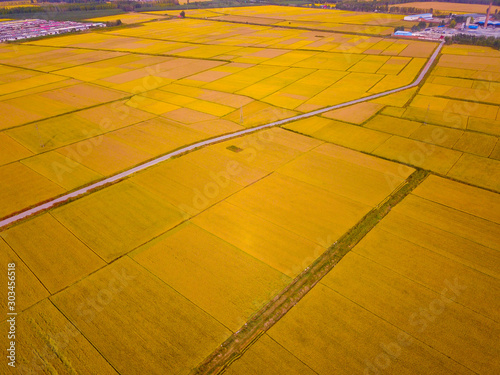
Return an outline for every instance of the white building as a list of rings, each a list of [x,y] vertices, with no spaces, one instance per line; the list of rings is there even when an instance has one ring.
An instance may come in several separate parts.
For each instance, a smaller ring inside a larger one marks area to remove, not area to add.
[[[405,16],[404,19],[406,21],[418,21],[419,19],[428,20],[432,19],[433,17],[432,13],[427,13],[425,14],[421,14]]]

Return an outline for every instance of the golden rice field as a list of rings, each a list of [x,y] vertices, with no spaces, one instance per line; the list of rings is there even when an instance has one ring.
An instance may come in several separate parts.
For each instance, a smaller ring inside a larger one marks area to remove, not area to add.
[[[499,79],[500,53],[480,47],[445,46],[436,66],[418,92],[403,97],[404,92],[326,113],[317,118],[311,118],[288,124],[285,128],[323,140],[422,168],[466,182],[498,191],[500,187],[499,139],[500,113],[500,88]],[[397,95],[401,100],[390,100]],[[388,85],[381,91],[393,87]]]
[[[131,366],[130,358],[138,356],[138,360],[134,362],[134,367],[141,368],[148,373],[162,372],[173,373],[186,373],[214,349],[230,332],[227,328],[195,304],[187,299],[170,286],[149,272],[129,257],[125,257],[88,277],[84,280],[54,297],[53,302],[58,310],[62,311],[83,333],[93,344],[99,347],[100,353],[120,372],[128,372]],[[105,317],[87,305],[89,297],[102,302],[103,290],[113,294],[105,300],[109,302],[103,306]],[[84,306],[84,310],[75,310],[75,304]],[[136,324],[137,329],[129,329]],[[119,342],[120,350],[115,350]],[[148,298],[144,298],[146,290]],[[114,286],[109,285],[114,280]],[[143,345],[137,346],[140,341]]]
[[[233,346],[224,341],[256,324],[253,318],[307,270],[335,243],[353,239],[362,228],[370,229],[316,286],[274,324],[267,319],[250,345],[226,362],[226,374],[384,374],[495,374],[500,369],[498,340],[500,201],[500,52],[484,47],[446,45],[420,86],[194,149],[0,229],[0,261],[17,264],[17,366],[20,373],[97,374],[192,374],[215,351]],[[438,44],[431,42],[385,38],[401,21],[399,16],[291,7],[255,6],[186,11],[188,19],[173,18],[177,11],[133,13],[92,20],[109,21],[119,18],[134,26],[0,45],[0,220],[191,144],[412,84]],[[8,362],[0,361],[0,373],[10,373]],[[10,327],[5,313],[0,323],[5,333]],[[0,309],[8,309],[3,298]]]
[[[1,236],[5,241],[30,267],[32,271],[40,280],[50,293],[55,293],[101,267],[106,263],[81,242],[67,229],[51,215],[43,215],[21,225],[3,232]],[[71,256],[66,256],[67,250],[71,248]],[[59,259],[56,263],[53,259]]]
[[[498,242],[492,240],[500,234],[498,207],[500,201],[497,194],[438,177],[431,176],[389,214],[295,307],[230,367],[229,373],[242,374],[258,372],[286,360],[292,374],[313,371],[319,374],[329,374],[333,371],[355,373],[409,373],[466,374],[495,372],[499,367],[498,357],[500,346],[490,340],[500,329],[498,322],[498,300],[492,300],[485,296],[498,294],[498,272],[490,265],[498,263]],[[469,327],[465,333],[463,326]]]
[[[97,350],[117,370],[139,366],[155,371],[165,368],[186,373],[220,344],[231,332],[235,332],[257,311],[367,212],[390,194],[393,188],[386,181],[385,174],[398,175],[398,164],[279,129],[274,129],[213,145],[159,165],[118,183],[5,230],[0,235],[1,244],[14,251],[43,285],[41,291],[37,281],[33,287],[32,302],[48,303],[47,292],[52,296],[50,300],[89,341],[85,344]],[[28,348],[37,347],[39,341],[56,340],[52,331],[39,322],[41,318],[32,318],[33,308],[26,305],[26,319],[37,322]],[[94,352],[80,355],[78,361],[72,357],[77,341],[66,347],[47,349],[67,358],[63,364],[77,369],[80,361],[92,360],[97,367],[101,359],[93,361]],[[144,347],[143,361],[131,363],[126,360],[137,349],[134,342],[139,337],[155,341]],[[150,358],[151,346],[163,347],[167,341],[169,348],[160,362]],[[28,350],[19,363],[28,366],[36,360]],[[134,320],[140,324],[140,330],[123,329]],[[196,341],[186,353],[184,346],[187,339]],[[411,173],[410,169],[398,177],[400,183]],[[86,306],[88,299],[93,298],[98,307]],[[141,314],[148,313],[148,323],[142,321]],[[145,290],[150,296],[139,304]],[[338,180],[332,182],[330,175],[338,173]],[[161,339],[155,338],[157,329],[162,331]],[[121,345],[123,351],[114,350],[119,341]],[[135,312],[125,306],[136,305]],[[305,225],[304,216],[312,218]],[[230,151],[235,147],[243,152]],[[199,281],[205,280],[201,289]]]
[[[265,369],[271,373],[282,373],[297,375],[312,375],[316,373],[267,335],[263,335],[245,354],[245,355],[233,363],[226,371],[227,374],[235,375],[236,374],[252,374],[259,373]]]
[[[24,4],[20,4],[8,5],[4,5],[0,6],[0,8],[7,9],[16,8],[29,7],[34,6],[30,3],[26,3]],[[1,22],[11,20],[9,19],[2,19]]]
[[[27,0],[13,0],[11,1],[7,1],[3,2],[3,5],[10,6],[21,5],[25,4],[24,5],[31,3],[31,1]],[[37,1],[33,1],[36,3],[37,3]]]
[[[399,7],[412,7],[422,9],[433,9],[439,11],[445,12],[462,13],[487,13],[488,4],[468,4],[464,3],[442,2],[409,2],[409,3],[393,5]],[[500,10],[500,7],[493,5],[491,9],[492,9],[493,14],[496,10]]]
[[[18,317],[18,325],[23,327],[25,339],[20,340],[18,350],[32,354],[18,360],[16,368],[20,371],[36,371],[40,372],[45,371],[49,368],[53,373],[80,373],[88,371],[101,374],[116,374],[115,370],[99,353],[89,342],[82,333],[75,329],[69,320],[48,299],[44,299],[25,313]],[[9,373],[10,368],[3,368],[4,373]]]

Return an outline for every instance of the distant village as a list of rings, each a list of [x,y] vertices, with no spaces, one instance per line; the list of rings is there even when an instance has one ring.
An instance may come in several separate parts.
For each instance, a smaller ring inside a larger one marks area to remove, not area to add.
[[[103,23],[64,21],[55,21],[36,19],[28,19],[24,20],[20,20],[0,22],[0,42],[12,41],[60,34],[87,30],[91,28],[103,27],[107,26]]]
[[[393,35],[418,39],[442,39],[446,36],[452,36],[458,34],[465,34],[471,36],[500,37],[500,22],[490,16],[491,4],[486,14],[461,14],[457,16],[450,14],[450,16],[445,18],[435,18],[432,13],[409,15],[404,17],[404,21],[414,22],[418,21],[420,23],[412,27],[411,31],[406,31],[404,27],[396,28]],[[457,23],[457,19],[462,21]]]

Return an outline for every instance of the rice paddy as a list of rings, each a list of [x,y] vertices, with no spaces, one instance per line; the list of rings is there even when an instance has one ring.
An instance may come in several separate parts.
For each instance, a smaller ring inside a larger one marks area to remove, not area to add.
[[[0,110],[10,115],[2,122],[0,135],[7,145],[0,154],[0,160],[5,163],[17,161],[59,185],[67,191],[130,167],[189,143],[244,127],[248,128],[363,96],[411,82],[436,45],[417,41],[385,40],[381,37],[320,32],[288,28],[274,28],[267,22],[263,25],[236,24],[219,20],[215,23],[206,18],[168,19],[156,14],[123,14],[124,22],[143,22],[132,28],[124,28],[83,35],[78,34],[18,44],[15,49],[3,45],[0,49],[0,95]],[[333,12],[339,14],[347,26],[369,21],[366,15],[347,16],[346,12]],[[259,6],[259,13],[251,16],[264,21],[281,8]],[[241,8],[238,15],[229,9],[227,16],[249,17],[248,10]],[[287,11],[293,22],[305,22],[301,14]],[[323,11],[311,11],[310,16],[315,22],[325,16]],[[217,128],[207,125],[214,120],[222,120]],[[168,129],[168,140],[161,134],[160,127]],[[363,119],[345,120],[358,124]],[[100,21],[114,20],[114,15]]]
[[[40,280],[50,293],[54,293],[75,282],[104,265],[105,263],[60,223],[50,215],[43,215],[35,219],[2,233],[2,237],[11,248],[17,253]],[[53,259],[59,259],[55,263]]]
[[[243,357],[231,366],[243,373],[257,364],[246,362],[245,356],[251,357],[265,345],[269,350],[275,342],[317,373],[328,374],[334,369],[356,373],[369,373],[383,370],[401,373],[459,373],[488,372],[497,368],[498,345],[483,346],[470,343],[471,336],[479,343],[488,342],[486,329],[498,330],[495,302],[482,298],[498,291],[498,274],[485,265],[489,256],[497,259],[498,244],[470,242],[481,238],[460,229],[470,225],[475,229],[479,219],[475,214],[488,219],[487,227],[496,234],[499,228],[497,211],[498,195],[437,177],[429,177],[373,230],[295,307],[268,332],[273,344],[264,336]],[[425,213],[410,206],[417,196],[426,198]],[[473,324],[466,335],[461,328],[465,324]],[[489,207],[475,204],[485,200],[494,205]],[[479,257],[472,256],[472,247],[478,250]],[[334,349],[331,342],[340,343]]]
[[[91,276],[75,286],[57,295],[53,303],[67,315],[71,322],[82,329],[84,334],[101,349],[100,350],[118,371],[126,371],[130,368],[129,359],[139,354],[140,367],[148,372],[165,371],[172,373],[179,372],[187,372],[213,350],[230,333],[225,327],[204,311],[128,257],[125,257]],[[138,349],[137,343],[143,340],[148,343]],[[128,329],[139,321],[138,329]],[[146,301],[143,297],[146,289],[149,297]],[[103,311],[107,315],[106,319],[99,317]],[[89,295],[95,305],[89,304]],[[157,356],[159,352],[163,353],[160,360]],[[118,344],[122,350],[115,350]],[[186,340],[191,340],[187,347]],[[157,335],[160,330],[163,334]]]
[[[0,261],[15,262],[18,279],[18,368],[24,372],[201,374],[206,360],[221,360],[226,374],[329,374],[333,373],[464,374],[499,372],[499,302],[500,170],[500,52],[484,47],[453,45],[443,47],[434,65],[419,86],[232,138],[225,138],[187,151],[52,207],[0,229]],[[414,82],[438,43],[384,37],[402,24],[401,16],[281,6],[253,6],[188,10],[184,19],[175,11],[133,13],[95,19],[102,22],[119,20],[134,25],[0,46],[0,220],[195,143],[398,88]],[[331,270],[320,280],[308,272],[327,257]],[[275,304],[282,300],[297,301],[288,309]],[[219,351],[234,350],[226,361]],[[9,372],[8,364],[1,362],[0,373]],[[293,288],[302,282],[312,290]]]
[[[260,307],[286,285],[291,279],[282,276],[278,271],[197,226],[193,224],[187,224],[172,231],[139,249],[132,257],[138,262],[187,298],[199,306],[224,325],[234,331],[240,328],[249,318],[251,313]],[[205,280],[201,288],[197,281],[201,279]],[[247,282],[251,277],[252,283]],[[200,243],[205,245],[199,248]]]

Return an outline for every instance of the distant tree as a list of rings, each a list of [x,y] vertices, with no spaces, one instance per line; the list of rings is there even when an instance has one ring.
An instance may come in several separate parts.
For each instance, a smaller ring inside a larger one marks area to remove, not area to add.
[[[454,28],[456,27],[456,23],[455,19],[452,19],[449,25],[449,28]]]
[[[106,24],[107,27],[111,27],[120,26],[122,23],[123,22],[119,19],[115,21],[107,21]]]
[[[183,18],[185,18],[185,13],[183,9],[180,13],[180,17]]]
[[[394,32],[400,31],[404,31],[405,29],[405,27],[403,26],[398,26],[394,28]]]
[[[424,21],[420,21],[417,26],[418,26],[419,29],[425,29],[427,25]]]

